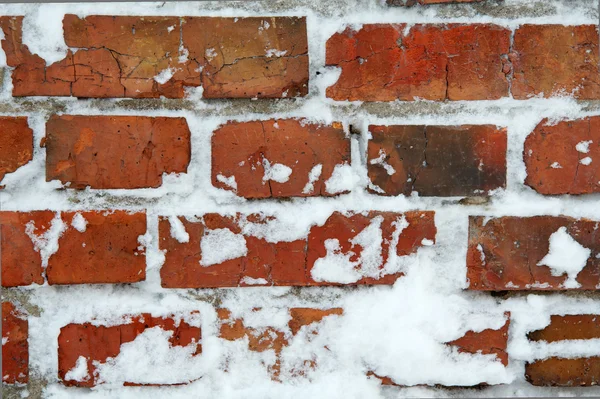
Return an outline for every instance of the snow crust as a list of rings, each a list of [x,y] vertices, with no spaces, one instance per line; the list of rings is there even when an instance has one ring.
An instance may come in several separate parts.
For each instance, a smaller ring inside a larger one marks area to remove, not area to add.
[[[225,228],[220,229],[207,230],[201,241],[201,265],[208,266],[221,263],[228,260],[239,258],[246,255],[248,251],[245,238],[242,234],[236,234]]]

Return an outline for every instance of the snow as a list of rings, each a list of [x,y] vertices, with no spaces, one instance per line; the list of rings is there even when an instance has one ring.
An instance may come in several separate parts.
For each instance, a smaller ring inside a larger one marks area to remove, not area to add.
[[[266,49],[266,57],[270,58],[271,57],[280,57],[284,56],[287,52],[286,50],[268,49],[267,51]]]
[[[592,162],[592,158],[590,157],[585,157],[579,161],[579,163],[586,166],[591,164]]]
[[[566,227],[561,227],[549,237],[549,253],[536,265],[550,267],[553,276],[560,276],[567,273],[568,278],[563,285],[568,288],[576,288],[580,286],[576,279],[577,276],[586,265],[591,254],[591,250],[584,247],[569,235]]]
[[[237,183],[234,175],[227,177],[221,174],[218,174],[216,178],[217,178],[217,182],[218,181],[233,189],[234,191],[237,190]]]
[[[247,255],[248,250],[246,246],[246,240],[242,234],[236,234],[228,229],[223,228],[221,229],[207,230],[201,241],[201,266],[210,266],[215,264],[219,264],[225,261],[242,257]]]
[[[353,187],[354,183],[354,178],[352,169],[350,165],[346,164],[337,164],[334,168],[333,172],[330,178],[325,182],[326,192],[330,194],[336,194],[348,191]]]
[[[308,177],[308,181],[302,191],[303,194],[309,194],[313,193],[314,189],[314,183],[316,183],[319,179],[321,175],[322,171],[322,164],[318,164],[314,166],[313,167],[309,173]]]
[[[171,236],[181,243],[185,243],[189,242],[189,235],[186,230],[185,227],[179,218],[175,216],[169,216],[170,232]]]
[[[154,76],[154,80],[158,83],[160,84],[164,84],[168,82],[174,75],[176,71],[174,68],[169,68],[162,70],[158,75]]]
[[[526,174],[522,153],[526,136],[546,117],[552,122],[600,115],[597,105],[567,98],[450,102],[336,103],[325,98],[325,89],[337,80],[341,69],[325,67],[325,41],[334,32],[372,22],[419,23],[493,23],[511,28],[524,24],[598,24],[598,6],[596,0],[539,2],[527,0],[506,0],[484,15],[475,15],[470,4],[428,7],[390,8],[377,1],[292,2],[285,0],[274,6],[272,2],[98,3],[0,5],[0,15],[27,15],[25,27],[45,16],[67,12],[79,15],[192,15],[241,17],[261,15],[307,15],[311,77],[308,98],[258,101],[202,99],[202,89],[186,88],[187,101],[156,99],[157,106],[123,107],[129,101],[111,100],[31,98],[33,106],[21,107],[10,99],[11,81],[5,77],[0,97],[28,118],[35,135],[33,161],[3,179],[0,200],[2,210],[36,210],[40,209],[80,211],[120,208],[148,213],[148,231],[142,240],[147,249],[147,281],[133,285],[39,286],[10,289],[44,311],[28,318],[31,374],[49,381],[43,396],[55,399],[72,397],[75,391],[58,383],[57,338],[61,327],[70,323],[120,324],[131,315],[147,312],[155,316],[174,316],[189,320],[191,312],[200,310],[200,317],[192,320],[203,329],[203,353],[196,360],[182,353],[185,363],[167,363],[182,370],[170,382],[203,377],[187,386],[165,387],[121,387],[109,383],[84,393],[91,398],[237,397],[260,398],[310,397],[345,398],[485,396],[600,396],[600,388],[542,388],[530,386],[524,378],[524,363],[554,352],[563,356],[597,356],[597,345],[529,343],[526,333],[548,326],[552,314],[598,314],[600,300],[592,296],[553,294],[524,294],[501,300],[479,293],[465,291],[468,215],[481,215],[485,217],[551,215],[600,220],[597,195],[569,196],[542,196],[523,184]],[[269,242],[290,241],[306,236],[312,225],[322,225],[332,212],[379,210],[401,212],[420,209],[436,211],[436,244],[420,249],[414,257],[401,257],[395,267],[406,274],[393,285],[351,288],[321,287],[294,289],[287,287],[250,287],[215,290],[173,290],[160,287],[160,269],[165,257],[158,244],[158,216],[193,216],[215,211],[226,214],[262,212],[279,218],[266,224],[243,223],[243,234],[261,237]],[[56,102],[64,114],[139,115],[185,117],[192,133],[192,159],[186,174],[165,175],[162,186],[155,189],[123,190],[63,190],[59,181],[45,182],[45,150],[38,145],[45,132],[46,111],[33,111],[31,107]],[[436,125],[491,124],[508,128],[508,178],[506,190],[494,194],[488,204],[463,206],[448,198],[378,196],[367,192],[366,151],[369,124],[419,124]],[[336,120],[352,126],[352,162],[325,187],[327,193],[350,191],[335,198],[310,197],[279,200],[246,201],[232,192],[212,187],[210,168],[211,133],[227,120],[242,121],[307,117],[312,122],[328,124]],[[344,307],[344,316],[325,318],[316,337],[300,333],[282,353],[282,383],[272,381],[264,366],[275,361],[273,352],[248,352],[247,343],[219,340],[215,302],[252,325],[287,327],[289,307]],[[512,361],[507,370],[489,356],[454,353],[442,343],[461,337],[467,331],[502,327],[506,310],[512,312],[508,352]],[[364,376],[368,368],[401,384],[445,383],[456,386],[477,382],[509,384],[478,390],[447,391],[430,387],[382,388],[378,380]],[[53,24],[44,26],[44,37],[26,40],[46,51],[45,59],[56,60],[66,51],[57,34],[63,28]],[[163,367],[146,367],[149,359],[137,359],[143,378],[154,381],[167,380]],[[162,360],[169,359],[164,333],[155,330],[134,345],[151,343],[161,345]],[[295,379],[290,372],[310,354],[317,360],[318,367]],[[102,378],[124,380],[113,368],[125,373],[125,357],[105,367]],[[45,252],[47,258],[57,244],[57,228]],[[46,247],[43,235],[36,248]],[[199,360],[204,359],[206,367],[200,370]],[[183,48],[178,56],[187,57]]]
[[[41,235],[37,235],[35,223],[31,221],[26,224],[25,232],[31,240],[34,245],[35,250],[40,253],[42,261],[42,267],[47,267],[49,259],[52,255],[57,252],[59,247],[58,240],[67,229],[67,225],[62,220],[59,212],[57,212],[51,222],[50,228]]]
[[[558,169],[563,167],[559,164],[561,163],[555,162],[554,161],[551,165],[552,168],[557,169]]]
[[[3,346],[7,343],[9,342],[9,338],[7,337],[2,337],[2,346]]]
[[[45,60],[48,65],[66,58],[68,48],[64,42],[62,21],[65,8],[51,4],[41,4],[39,7],[33,8],[30,13],[26,13],[23,23],[23,34],[22,36],[23,44],[26,45],[32,54],[36,54]]]
[[[65,380],[70,381],[85,381],[89,379],[89,373],[87,363],[87,358],[83,356],[79,356],[74,367],[68,371],[65,375]]]
[[[379,155],[377,158],[371,159],[369,163],[372,165],[381,165],[385,170],[387,174],[391,176],[392,175],[396,172],[394,168],[386,162],[386,154],[384,150],[380,148]]]
[[[583,141],[579,142],[576,146],[576,150],[581,153],[589,153],[589,145],[594,142],[591,140],[587,140],[589,141]]]
[[[248,276],[244,276],[241,280],[241,283],[249,285],[264,285],[268,283],[268,281],[266,279],[262,278],[253,278]]]
[[[288,181],[290,176],[292,172],[291,168],[285,165],[278,163],[271,164],[266,158],[263,161],[264,172],[263,179],[263,183],[271,180],[280,183],[284,183]]]
[[[73,218],[71,224],[71,226],[81,233],[85,232],[87,227],[87,220],[80,214],[82,213],[76,213]]]

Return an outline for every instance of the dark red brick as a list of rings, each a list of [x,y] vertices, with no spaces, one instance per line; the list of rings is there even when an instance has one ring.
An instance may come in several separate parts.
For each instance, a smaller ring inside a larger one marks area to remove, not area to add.
[[[28,321],[26,315],[22,314],[11,302],[2,302],[2,382],[8,384],[25,384],[28,382],[29,372],[28,332]]]
[[[350,140],[346,136],[340,123],[335,123],[331,126],[307,123],[303,121],[291,119],[277,120],[242,122],[229,122],[215,131],[212,137],[212,181],[214,186],[235,191],[238,195],[248,198],[254,198],[331,195],[335,193],[327,192],[325,182],[331,177],[336,165],[350,165]],[[276,164],[280,164],[292,169],[286,182],[279,182],[272,180],[264,180],[266,169]],[[321,164],[321,172],[317,179],[312,182],[312,189],[306,186],[310,183],[309,176],[312,170]],[[235,178],[237,189],[223,179]]]
[[[509,217],[493,218],[488,220],[484,217],[477,216],[469,218],[469,244],[467,256],[467,276],[469,283],[469,289],[491,291],[516,290],[561,290],[574,289],[564,287],[567,275],[553,276],[549,267],[538,264],[549,251],[549,237],[564,226],[568,234],[582,246],[592,250],[586,265],[575,280],[581,285],[578,289],[589,290],[597,290],[600,282],[600,224],[596,221],[566,217],[541,216],[531,217]]]
[[[501,361],[504,366],[508,366],[509,357],[507,351],[509,324],[510,326],[510,318],[506,322],[500,329],[486,329],[479,332],[469,331],[462,337],[456,340],[449,342],[448,345],[456,346],[460,352],[475,354],[479,353],[486,355],[494,354]]]
[[[491,100],[508,96],[509,84],[507,76],[510,72],[507,56],[509,51],[511,33],[508,29],[490,24],[454,25],[413,25],[405,35],[406,24],[367,24],[358,31],[348,28],[344,32],[335,34],[326,42],[326,65],[341,67],[342,71],[338,81],[327,89],[327,96],[335,100],[366,101],[384,101],[425,99],[430,100]]]
[[[368,173],[372,183],[383,190],[383,194],[375,188],[370,191],[387,195],[410,194],[416,191],[422,196],[468,196],[486,194],[491,190],[506,187],[506,159],[507,141],[506,130],[489,125],[471,126],[422,126],[410,125],[380,126],[370,125],[369,130],[372,137],[368,144]]]
[[[600,338],[600,315],[584,314],[578,315],[564,315],[566,316],[555,315],[551,316],[551,323],[543,329],[530,332],[528,335],[529,340],[536,341],[541,341],[552,342],[564,340],[575,340],[596,339]]]
[[[26,164],[32,159],[33,147],[33,131],[28,127],[28,117],[0,117],[0,184],[6,174],[14,172],[20,167]]]
[[[597,386],[600,382],[600,357],[570,359],[558,358],[554,357],[547,359],[531,363],[527,363],[525,367],[525,374],[527,381],[536,386],[553,386],[566,387],[589,386]]]
[[[159,327],[166,331],[173,331],[173,335],[169,340],[171,346],[187,346],[192,345],[196,348],[194,354],[197,355],[201,353],[201,329],[190,325],[183,320],[177,321],[172,318],[153,317],[149,314],[143,314],[132,317],[131,321],[120,325],[110,326],[95,325],[91,323],[77,324],[69,324],[61,328],[60,334],[58,338],[58,375],[63,384],[69,386],[92,387],[99,383],[95,363],[105,363],[109,358],[113,358],[119,355],[122,344],[134,341],[139,335],[149,328]],[[66,380],[66,374],[75,366],[79,356],[84,356],[87,360],[88,376],[80,381],[72,380]],[[124,385],[141,385],[135,381],[127,381]],[[185,383],[190,381],[181,381]]]
[[[562,94],[571,94],[578,99],[600,99],[599,38],[598,26],[592,25],[566,26],[560,25],[523,25],[514,32],[514,42],[510,58],[512,62],[514,71],[511,89],[514,99],[524,99],[535,96],[549,97]]]
[[[57,179],[72,188],[125,189],[156,187],[161,186],[163,173],[185,173],[191,158],[190,131],[184,118],[126,116],[52,116],[46,126],[46,181]]]
[[[587,194],[600,192],[600,117],[591,117],[572,121],[564,121],[554,125],[548,125],[548,120],[543,120],[525,140],[524,157],[527,173],[525,183],[540,193],[548,195],[569,194]],[[578,143],[587,144],[587,148],[580,147],[581,151],[577,150]]]

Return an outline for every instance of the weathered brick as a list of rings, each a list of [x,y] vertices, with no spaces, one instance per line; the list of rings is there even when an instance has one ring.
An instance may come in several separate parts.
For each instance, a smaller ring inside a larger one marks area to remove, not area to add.
[[[566,387],[589,386],[594,386],[600,384],[600,357],[596,357],[569,359],[552,357],[552,358],[525,364],[525,374],[527,381],[536,386],[557,386]]]
[[[172,331],[173,335],[169,340],[171,346],[191,346],[195,347],[194,356],[202,353],[201,340],[201,329],[191,325],[180,319],[155,317],[149,314],[142,314],[132,317],[130,322],[119,325],[110,326],[96,325],[91,323],[77,324],[70,324],[62,327],[58,339],[58,375],[63,384],[69,386],[92,387],[100,383],[112,381],[99,381],[96,371],[96,363],[105,363],[109,358],[113,358],[119,355],[122,344],[134,341],[138,335],[142,334],[146,329],[158,327],[166,331]],[[88,374],[80,380],[66,379],[67,372],[75,367],[80,356],[86,357]],[[127,381],[124,385],[143,385],[136,381]],[[185,383],[190,381],[181,381]]]
[[[28,127],[27,117],[0,117],[0,183],[6,174],[14,172],[20,167],[26,164],[32,159],[33,145],[33,131]]]
[[[480,353],[485,355],[492,354],[496,355],[497,359],[501,361],[504,366],[508,366],[508,356],[507,349],[510,318],[508,318],[505,324],[500,329],[486,329],[479,332],[469,331],[462,337],[456,340],[449,342],[448,345],[454,346],[458,347],[459,352],[469,353],[473,354]]]
[[[551,316],[551,321],[549,325],[542,329],[531,332],[527,335],[530,341],[541,341],[552,342],[564,340],[574,340],[595,339],[600,338],[600,315],[584,314],[578,315],[564,315],[566,316],[555,315]]]
[[[515,31],[513,48],[510,57],[514,72],[511,90],[514,98],[525,99],[534,96],[548,97],[561,94],[570,94],[579,99],[600,99],[599,35],[597,26],[593,25],[565,26],[561,25],[523,25]]]
[[[48,284],[87,284],[110,283],[133,283],[145,280],[145,253],[137,239],[146,233],[146,213],[128,213],[124,211],[115,211],[111,213],[99,212],[81,212],[80,215],[86,220],[87,224],[84,231],[80,231],[73,227],[74,212],[63,212],[61,216],[67,228],[58,241],[59,250],[49,258],[46,270]]]
[[[506,156],[507,142],[506,129],[500,129],[490,125],[472,126],[424,126],[410,125],[380,126],[370,125],[369,130],[372,137],[368,144],[368,172],[371,182],[383,191],[373,188],[372,192],[388,195],[409,194],[416,191],[422,196],[461,196],[480,195],[492,190],[506,186]]]
[[[297,335],[301,328],[307,326],[315,325],[321,322],[325,317],[343,314],[343,309],[339,308],[324,309],[304,308],[289,308],[290,319],[288,326],[291,332],[291,337],[288,332],[271,327],[259,329],[245,326],[243,319],[233,319],[231,312],[227,309],[217,309],[220,326],[219,337],[226,340],[231,341],[248,338],[248,349],[257,352],[263,352],[269,350],[273,350],[277,358],[274,364],[267,368],[274,380],[278,380],[281,369],[281,352],[288,345],[291,338]],[[310,368],[314,368],[317,364],[311,359],[307,359],[304,364]],[[293,371],[292,374],[302,374],[302,371]]]
[[[325,240],[334,239],[339,241],[342,253],[349,256],[352,262],[358,262],[355,269],[362,270],[361,257],[363,247],[352,241],[358,234],[373,223],[381,222],[382,234],[382,255],[376,270],[369,270],[367,276],[349,284],[392,284],[402,273],[387,273],[384,268],[388,260],[395,233],[400,233],[395,250],[396,256],[405,256],[416,252],[420,246],[434,244],[436,231],[432,212],[413,211],[402,214],[387,212],[376,212],[346,216],[335,212],[323,226],[314,226],[307,237],[289,242],[270,242],[243,232],[241,227],[250,223],[268,223],[268,218],[261,215],[238,215],[229,217],[216,214],[206,214],[194,221],[179,216],[177,222],[166,217],[159,217],[159,245],[161,250],[165,250],[165,261],[161,269],[162,286],[166,288],[200,288],[231,287],[256,285],[295,286],[326,285],[340,285],[344,282],[316,281],[311,273],[318,259],[327,256]],[[230,235],[236,234],[239,239],[245,241],[246,253],[238,257],[215,264],[203,265],[202,241],[207,234],[218,229],[226,229]],[[181,223],[189,238],[186,242],[172,233],[172,223]],[[402,226],[403,221],[409,225]]]
[[[24,384],[28,382],[29,371],[28,330],[28,321],[26,315],[22,314],[11,302],[2,302],[2,382],[8,384]]]
[[[22,17],[0,17],[0,25],[6,38],[2,42],[9,66],[13,68],[13,96],[69,96],[103,98],[107,97],[156,98],[162,96],[170,98],[183,98],[185,86],[203,86],[203,96],[210,98],[260,97],[290,97],[307,95],[308,89],[308,61],[306,29],[306,20],[302,17],[255,17],[251,18],[127,16],[88,16],[83,18],[67,13],[63,21],[65,43],[71,48],[64,59],[47,66],[43,59],[31,53],[22,42]]]
[[[510,71],[507,56],[509,50],[511,33],[508,29],[489,24],[455,25],[416,25],[409,27],[404,24],[369,24],[356,31],[349,28],[343,32],[334,34],[326,43],[326,65],[341,67],[342,71],[338,81],[327,89],[327,96],[336,100],[384,101],[425,99],[432,100],[484,100],[499,99],[508,95],[509,85],[507,75]]]
[[[480,2],[484,0],[386,0],[387,4],[391,6],[412,6],[416,4],[426,5],[431,4],[437,4],[460,3],[469,3]]]
[[[467,258],[467,277],[469,281],[469,289],[494,291],[513,290],[560,290],[575,289],[596,290],[600,282],[600,224],[596,221],[566,217],[541,216],[531,217],[505,217],[489,219],[478,216],[469,218],[469,242]],[[550,248],[549,237],[562,228],[580,245],[591,251],[585,267],[576,275],[576,281],[581,287],[564,287],[568,277],[564,274],[556,276],[552,274],[552,269],[544,265],[538,265],[548,253]]]
[[[333,213],[322,226],[313,226],[309,232],[306,262],[307,275],[314,277],[313,270],[318,260],[327,256],[330,252],[327,247],[328,240],[336,240],[339,247],[335,254],[348,255],[351,262],[357,262],[355,270],[362,272],[366,275],[352,284],[392,284],[404,273],[385,273],[385,266],[391,258],[397,256],[402,257],[415,253],[421,246],[434,244],[437,231],[434,220],[434,212],[428,211],[411,211],[403,214],[391,212],[384,212],[372,211],[362,214],[344,215],[338,212]],[[371,225],[376,225],[379,221],[382,237],[381,258],[375,270],[368,270],[374,265],[367,265],[369,260],[362,259],[364,249],[356,239],[359,234]],[[324,281],[314,281],[313,285],[334,285],[339,283]],[[402,222],[408,223],[405,227]]]
[[[525,140],[524,159],[527,171],[525,183],[540,193],[549,195],[566,194],[587,194],[600,192],[600,117],[591,117],[572,121],[563,121],[553,125],[548,125],[548,120],[543,120]]]
[[[41,237],[50,227],[55,214],[50,211],[18,212],[1,211],[0,216],[0,251],[2,271],[1,275],[3,287],[26,286],[34,283],[39,284],[44,284],[42,261],[40,255],[33,242],[27,233],[27,226],[31,225],[32,233]]]
[[[346,136],[340,123],[335,123],[331,126],[307,123],[298,119],[241,122],[229,122],[215,131],[212,137],[212,180],[214,186],[235,191],[238,195],[248,198],[333,195],[327,191],[326,181],[331,177],[336,166],[349,165],[350,159],[350,140]],[[269,171],[288,168],[290,173],[286,179],[276,178],[272,181]]]
[[[161,186],[163,173],[185,173],[191,158],[190,132],[185,118],[126,116],[65,116],[51,116],[46,126],[46,181],[57,179],[72,188],[125,189],[156,187]]]

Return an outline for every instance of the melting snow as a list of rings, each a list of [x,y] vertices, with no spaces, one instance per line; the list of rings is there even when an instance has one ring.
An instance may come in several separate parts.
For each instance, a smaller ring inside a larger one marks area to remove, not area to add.
[[[200,264],[203,266],[210,266],[215,264],[219,264],[225,261],[238,258],[245,256],[248,252],[245,237],[241,234],[235,234],[230,229],[221,229],[207,230],[201,241],[201,259]]]

